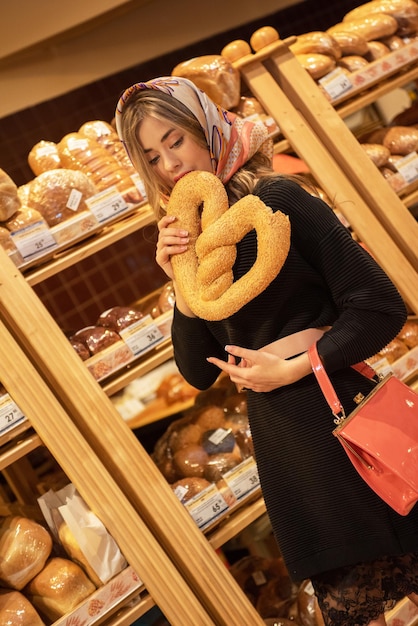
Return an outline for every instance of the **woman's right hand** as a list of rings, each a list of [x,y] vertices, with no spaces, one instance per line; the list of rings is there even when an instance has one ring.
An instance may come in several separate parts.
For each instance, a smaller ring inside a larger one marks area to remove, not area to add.
[[[174,224],[176,217],[166,215],[159,220],[158,225],[159,234],[156,249],[156,262],[163,270],[172,281],[174,279],[173,270],[171,262],[172,255],[179,254],[187,250],[189,241],[189,236],[188,232],[182,229],[175,228]]]

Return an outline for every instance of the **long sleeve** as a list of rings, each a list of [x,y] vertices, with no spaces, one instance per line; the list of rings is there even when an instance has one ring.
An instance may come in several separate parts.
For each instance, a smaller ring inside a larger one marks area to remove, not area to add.
[[[328,370],[332,371],[372,356],[393,339],[403,325],[406,315],[405,305],[396,287],[386,274],[363,247],[354,240],[349,232],[340,222],[333,212],[319,199],[313,197],[295,184],[283,185],[279,193],[285,196],[283,188],[292,187],[292,201],[287,204],[293,231],[293,242],[300,252],[323,279],[337,313],[332,323],[332,329],[318,342],[318,349]],[[277,185],[269,188],[277,193]],[[274,198],[270,197],[270,202],[274,202]],[[267,204],[269,200],[263,197]],[[284,201],[282,196],[280,204]]]

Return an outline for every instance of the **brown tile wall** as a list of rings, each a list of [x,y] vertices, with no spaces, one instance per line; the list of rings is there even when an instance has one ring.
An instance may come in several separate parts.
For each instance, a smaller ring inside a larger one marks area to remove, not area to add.
[[[307,32],[311,30],[323,30],[338,22],[347,11],[361,3],[357,0],[340,0],[336,3],[325,0],[307,0],[267,17],[166,55],[95,82],[48,101],[0,119],[0,167],[6,171],[19,186],[32,179],[33,175],[27,162],[27,155],[34,144],[41,140],[58,141],[67,133],[75,131],[86,121],[100,119],[108,121],[112,119],[116,102],[121,92],[134,82],[168,74],[176,64],[193,57],[206,54],[219,54],[224,46],[235,39],[249,40],[254,31],[264,25],[275,26],[282,38]],[[35,287],[38,294],[62,328],[75,329],[95,322],[100,313],[114,304],[129,304],[165,283],[166,278],[155,264],[154,255],[155,232],[149,228],[132,235],[120,242]]]

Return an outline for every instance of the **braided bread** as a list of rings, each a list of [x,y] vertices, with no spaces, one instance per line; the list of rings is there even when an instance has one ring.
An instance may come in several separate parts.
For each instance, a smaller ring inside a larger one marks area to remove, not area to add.
[[[280,212],[274,212],[255,195],[247,195],[230,207],[224,185],[215,175],[208,172],[190,172],[176,183],[167,206],[167,214],[177,216],[176,226],[189,232],[190,243],[186,252],[172,256],[172,265],[176,284],[191,311],[200,318],[210,321],[219,321],[232,315],[263,291],[277,275],[286,260],[290,244],[290,225],[288,217]],[[236,244],[254,228],[257,236],[257,258],[251,269],[234,283],[233,277],[233,266],[236,259]]]

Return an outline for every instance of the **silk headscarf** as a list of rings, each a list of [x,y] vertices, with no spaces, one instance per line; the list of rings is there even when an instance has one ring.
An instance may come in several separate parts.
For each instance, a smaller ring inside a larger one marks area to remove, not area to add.
[[[147,82],[137,83],[128,88],[119,99],[115,114],[116,127],[120,140],[124,142],[121,126],[121,117],[124,105],[134,93],[146,89],[152,89],[161,91],[172,96],[182,103],[192,112],[199,122],[204,132],[208,145],[213,166],[213,173],[225,184],[241,166],[257,152],[262,150],[271,160],[273,156],[273,144],[269,138],[266,126],[261,122],[255,122],[243,119],[231,112],[224,109],[215,103],[190,80],[178,77],[161,77]]]

